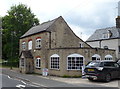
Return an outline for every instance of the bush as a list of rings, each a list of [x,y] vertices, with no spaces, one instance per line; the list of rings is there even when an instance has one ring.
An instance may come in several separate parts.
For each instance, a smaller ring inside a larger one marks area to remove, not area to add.
[[[3,68],[4,66],[8,67],[12,67],[10,66],[15,67],[19,67],[19,62],[13,62],[7,61],[9,62],[3,62],[2,64]]]

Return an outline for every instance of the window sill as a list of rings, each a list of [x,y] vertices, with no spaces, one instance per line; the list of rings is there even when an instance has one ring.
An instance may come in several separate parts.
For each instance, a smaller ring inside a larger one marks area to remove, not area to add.
[[[41,48],[36,48],[36,50],[41,50]]]
[[[60,71],[60,69],[51,69],[50,67],[50,70],[53,70]]]
[[[83,69],[67,69],[67,71],[81,71]]]
[[[37,68],[37,67],[34,69],[40,69],[42,68]]]

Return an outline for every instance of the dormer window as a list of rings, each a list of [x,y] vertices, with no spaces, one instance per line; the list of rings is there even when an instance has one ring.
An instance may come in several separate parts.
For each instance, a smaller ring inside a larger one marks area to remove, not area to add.
[[[103,33],[103,37],[101,38],[106,39],[108,38],[108,34],[107,33]]]
[[[111,31],[109,29],[105,34],[104,32],[102,38],[105,39],[110,38],[112,35]]]
[[[41,47],[41,38],[36,38],[36,49],[42,48]]]
[[[109,29],[108,31],[108,37],[109,39],[112,35],[112,33]]]
[[[25,50],[26,48],[26,42],[22,42],[22,50]]]

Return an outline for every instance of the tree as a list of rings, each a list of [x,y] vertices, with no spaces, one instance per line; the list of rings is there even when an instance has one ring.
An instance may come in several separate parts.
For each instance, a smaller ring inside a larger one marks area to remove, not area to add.
[[[6,59],[18,59],[19,53],[19,38],[27,31],[32,27],[39,24],[39,21],[31,11],[31,9],[27,7],[27,6],[23,4],[19,4],[18,6],[15,5],[11,7],[9,11],[7,13],[9,14],[5,16],[2,19],[2,28],[3,28],[2,32],[3,30],[2,34],[3,32],[2,37],[3,35],[2,39],[3,47],[2,46],[3,53],[2,51],[3,55],[3,58]]]

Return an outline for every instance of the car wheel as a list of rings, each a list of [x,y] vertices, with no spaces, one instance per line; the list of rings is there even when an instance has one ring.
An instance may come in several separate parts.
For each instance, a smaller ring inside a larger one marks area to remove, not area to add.
[[[93,81],[93,78],[88,78],[89,81]]]
[[[108,82],[111,80],[111,76],[112,75],[108,74],[105,76],[105,81]]]

